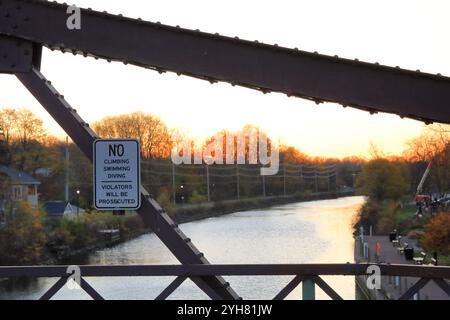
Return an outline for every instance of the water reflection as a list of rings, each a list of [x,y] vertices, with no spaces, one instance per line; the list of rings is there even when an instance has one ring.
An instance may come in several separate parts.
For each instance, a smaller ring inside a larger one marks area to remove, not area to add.
[[[354,215],[365,199],[361,197],[349,197],[339,199],[315,201],[278,206],[263,210],[252,210],[184,224],[180,227],[204,253],[212,263],[338,263],[353,262],[353,241],[351,225]],[[102,249],[90,255],[85,262],[75,262],[81,263],[111,265],[128,264],[179,264],[176,260],[154,234],[148,234],[111,248]],[[174,279],[169,277],[129,277],[127,278],[91,278],[87,280],[107,299],[153,299]],[[226,277],[233,289],[246,299],[270,299],[289,282],[292,277]],[[4,283],[1,287],[0,299],[36,299],[57,280],[53,279],[42,279],[24,286],[9,283],[9,289]],[[354,277],[323,277],[344,299],[355,299],[355,286]],[[169,298],[174,299],[202,299],[207,297],[191,282],[187,281]],[[87,297],[83,292],[64,288],[54,298],[59,299],[82,299]],[[300,299],[301,289],[296,289],[287,299]],[[317,287],[316,298],[321,299],[326,298],[325,294]]]

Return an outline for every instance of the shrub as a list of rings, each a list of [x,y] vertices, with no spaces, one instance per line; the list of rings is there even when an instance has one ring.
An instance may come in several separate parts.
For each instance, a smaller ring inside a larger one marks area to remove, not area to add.
[[[438,253],[445,256],[450,255],[450,213],[442,213],[432,218],[430,222],[425,226],[425,234],[421,240],[421,244],[426,250]]]
[[[8,209],[6,215],[6,225],[0,229],[0,264],[5,265],[11,265],[15,264],[24,265],[35,264],[39,262],[43,257],[47,237],[42,223],[43,217],[43,213],[39,210],[31,208],[27,202],[20,202],[13,207]]]
[[[191,196],[189,200],[190,203],[195,204],[206,202],[207,202],[207,198],[206,196],[201,194],[196,190],[191,194]]]

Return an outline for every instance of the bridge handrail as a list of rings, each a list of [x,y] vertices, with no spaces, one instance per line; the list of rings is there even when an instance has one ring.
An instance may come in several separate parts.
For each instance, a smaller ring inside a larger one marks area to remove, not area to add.
[[[450,279],[450,266],[438,266],[416,265],[360,263],[344,263],[340,264],[226,264],[204,265],[89,265],[79,266],[83,277],[113,277],[136,276],[214,276],[218,275],[229,276],[267,276],[300,275],[306,276],[317,275],[367,275],[367,268],[372,265],[380,267],[381,274],[385,276],[393,276],[397,275],[411,277]],[[68,266],[59,265],[57,266],[0,266],[0,278],[23,277],[60,277],[65,276]]]

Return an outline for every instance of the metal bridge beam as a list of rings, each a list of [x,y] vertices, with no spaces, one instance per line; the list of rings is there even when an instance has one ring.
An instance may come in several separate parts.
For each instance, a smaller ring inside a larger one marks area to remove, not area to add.
[[[171,71],[212,81],[223,81],[268,92],[273,91],[320,101],[329,101],[374,112],[387,112],[428,122],[450,123],[450,78],[323,55],[211,34],[132,19],[89,10],[81,10],[81,30],[70,30],[66,27],[67,5],[43,1],[2,0],[0,7],[0,33],[34,42],[54,49],[128,63],[161,71]]]

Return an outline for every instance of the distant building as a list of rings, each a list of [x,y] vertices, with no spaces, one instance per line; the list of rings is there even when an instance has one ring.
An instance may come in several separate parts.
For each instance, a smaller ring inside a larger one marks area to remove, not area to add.
[[[59,218],[63,217],[70,218],[76,218],[78,215],[82,215],[85,211],[85,210],[74,205],[69,202],[65,201],[49,201],[44,204],[44,209],[47,214],[48,218]]]
[[[37,189],[40,182],[36,179],[30,175],[24,172],[18,171],[10,167],[0,166],[0,173],[8,177],[11,188],[10,199],[4,199],[3,204],[8,200],[13,202],[20,201],[24,201],[28,202],[31,207],[35,209],[38,207],[38,193]]]

